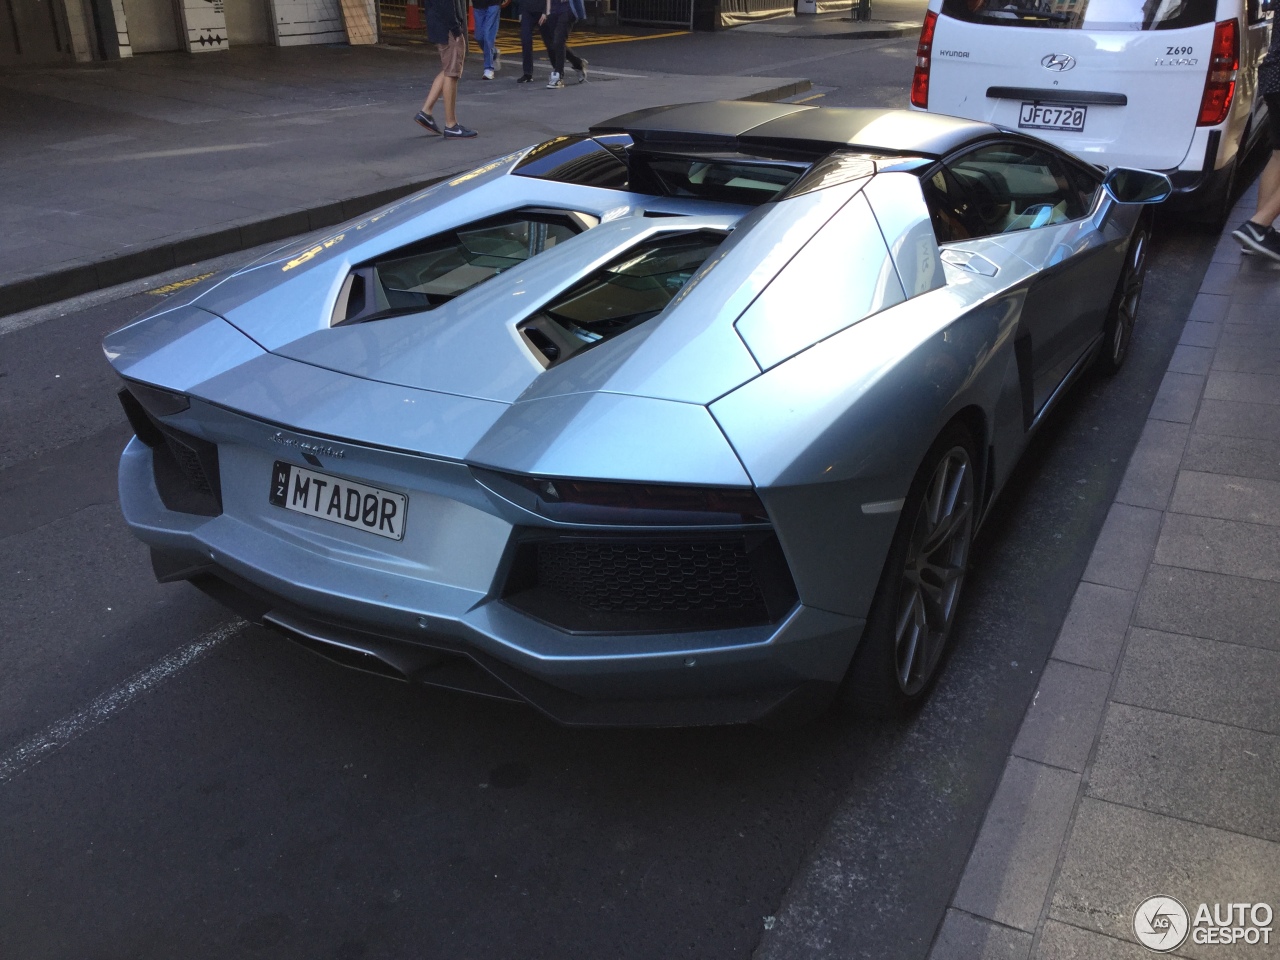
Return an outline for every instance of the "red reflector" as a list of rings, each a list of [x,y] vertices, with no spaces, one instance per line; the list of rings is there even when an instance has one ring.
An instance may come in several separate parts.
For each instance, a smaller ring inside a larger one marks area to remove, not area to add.
[[[915,70],[913,75],[910,96],[911,105],[925,110],[928,105],[929,78],[931,63],[931,50],[938,16],[936,12],[927,11],[923,22],[917,49]]]
[[[1239,39],[1236,19],[1220,21],[1215,26],[1204,91],[1197,121],[1197,126],[1215,126],[1225,121],[1232,107],[1239,65]]]

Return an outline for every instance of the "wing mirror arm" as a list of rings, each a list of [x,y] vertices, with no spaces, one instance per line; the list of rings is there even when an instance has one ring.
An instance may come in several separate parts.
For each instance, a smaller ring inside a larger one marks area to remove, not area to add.
[[[1164,174],[1152,171],[1132,168],[1117,167],[1109,170],[1103,182],[1103,187],[1111,198],[1120,203],[1134,203],[1147,204],[1161,202],[1169,197],[1173,191],[1170,179]]]

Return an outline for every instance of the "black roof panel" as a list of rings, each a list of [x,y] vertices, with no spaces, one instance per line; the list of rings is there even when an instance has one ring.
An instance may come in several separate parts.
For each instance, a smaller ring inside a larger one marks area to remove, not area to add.
[[[943,155],[975,138],[998,132],[990,124],[916,111],[855,108],[822,108],[799,105],[734,101],[713,101],[647,109],[620,116],[591,127],[593,133],[625,131],[639,144],[690,146],[696,144],[742,150],[769,148],[824,153],[834,149],[851,147],[873,152],[935,156]]]

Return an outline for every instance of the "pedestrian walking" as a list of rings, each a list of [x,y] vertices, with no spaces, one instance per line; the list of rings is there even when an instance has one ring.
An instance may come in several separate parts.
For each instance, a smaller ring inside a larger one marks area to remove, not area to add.
[[[1271,145],[1271,156],[1259,179],[1258,204],[1254,214],[1232,234],[1242,243],[1245,252],[1255,252],[1280,262],[1280,235],[1273,226],[1280,213],[1280,30],[1273,25],[1268,53],[1258,68],[1257,79],[1258,91],[1264,97],[1268,110],[1268,122]]]
[[[541,21],[544,11],[545,0],[515,0],[520,22],[520,31],[522,62],[522,73],[516,83],[527,83],[533,81],[533,38],[535,29]]]
[[[457,84],[462,75],[466,52],[466,38],[467,0],[426,0],[426,24],[428,39],[436,45],[440,57],[441,67],[420,110],[414,118],[419,125],[446,138],[474,138],[477,132],[459,124],[456,114]],[[441,128],[431,112],[441,97],[444,101],[445,127]]]
[[[472,0],[475,28],[475,38],[483,53],[483,79],[492,81],[501,68],[501,55],[497,48],[497,38],[501,11],[511,0]]]
[[[587,82],[586,68],[588,64],[586,60],[579,57],[569,48],[567,42],[575,21],[585,19],[585,0],[546,0],[543,15],[539,22],[543,37],[552,65],[552,71],[547,87],[551,89],[563,88],[566,61],[575,71],[577,83]]]

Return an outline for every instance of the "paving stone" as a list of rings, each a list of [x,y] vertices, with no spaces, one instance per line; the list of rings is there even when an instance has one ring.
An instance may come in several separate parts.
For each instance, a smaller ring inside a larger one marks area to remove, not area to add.
[[[1159,511],[1116,503],[1112,505],[1088,563],[1083,579],[1090,582],[1135,591],[1140,585],[1160,529],[1161,515]]]
[[[1250,258],[1239,268],[1234,268],[1227,264],[1211,264],[1208,272],[1214,272],[1216,268],[1220,270],[1224,283],[1230,283],[1224,279],[1227,272],[1234,270],[1236,278],[1230,289],[1232,304],[1253,304],[1258,306],[1260,311],[1271,310],[1280,305],[1280,276],[1280,270],[1274,269],[1271,263],[1252,263],[1253,260],[1263,258]]]
[[[1181,465],[1183,469],[1234,476],[1273,480],[1280,480],[1280,441],[1217,436],[1210,434],[1191,434],[1184,452]]]
[[[1013,747],[1013,754],[1025,759],[1068,769],[1078,773],[1084,770],[1103,714],[1112,680],[1112,673],[1051,659],[1047,664]]]
[[[1141,901],[1158,894],[1173,896],[1193,910],[1202,902],[1272,902],[1280,885],[1280,844],[1087,797],[1080,804],[1054,891],[1050,909],[1050,918],[1127,942],[1136,942],[1132,930],[1132,915]],[[1188,940],[1177,955],[1214,960],[1240,960],[1239,948],[1195,945]],[[1098,954],[1096,960],[1110,960],[1110,954]]]
[[[954,907],[1031,933],[1036,930],[1078,791],[1080,777],[1067,771],[1010,757],[953,900]]]
[[[1213,371],[1208,377],[1205,386],[1204,396],[1208,399],[1255,403],[1280,404],[1280,377],[1254,373],[1240,373],[1221,371]]]
[[[1200,323],[1217,324],[1222,322],[1230,306],[1230,297],[1226,295],[1208,293],[1201,291],[1196,297],[1188,314],[1188,323]]]
[[[1218,347],[1213,357],[1210,369],[1228,372],[1265,374],[1280,377],[1280,348],[1270,348]]]
[[[1131,457],[1116,498],[1117,502],[1160,510],[1164,509],[1172,492],[1189,431],[1188,425],[1149,418]]]
[[[1205,382],[1206,377],[1167,371],[1153,401],[1149,414],[1150,418],[1177,422],[1190,423],[1194,417]]]
[[[1115,702],[1108,709],[1086,787],[1089,796],[1271,841],[1280,840],[1280,804],[1275,803],[1274,772],[1280,768],[1280,736]]]
[[[1273,322],[1273,312],[1255,303],[1247,302],[1237,302],[1233,300],[1227,310],[1223,319],[1226,323],[1261,324],[1267,324]]]
[[[1209,348],[1183,344],[1179,344],[1175,349],[1173,356],[1170,361],[1168,369],[1175,372],[1199,375],[1205,374],[1209,371],[1211,362],[1213,358],[1213,350]]]
[[[1207,639],[1140,628],[1131,630],[1122,667],[1111,697],[1116,702],[1165,711],[1197,719],[1280,735],[1280,701],[1275,692],[1280,689],[1280,652]]]
[[[1237,285],[1237,278],[1240,272],[1239,264],[1210,263],[1200,287],[1200,292],[1206,294],[1221,294],[1234,296]]]
[[[1193,433],[1201,433],[1261,439],[1280,439],[1280,408],[1272,404],[1258,404],[1206,399],[1202,401],[1192,428]]]
[[[1275,527],[1170,513],[1166,518],[1155,552],[1155,563],[1274,581],[1280,581],[1280,532]]]
[[[1242,252],[1240,243],[1230,236],[1230,232],[1225,232],[1213,251],[1212,262],[1236,265],[1238,267],[1244,256]]]
[[[1179,474],[1169,508],[1170,512],[1280,526],[1280,481],[1183,470]]]
[[[1041,937],[1033,955],[1034,960],[1151,960],[1153,953],[1135,942],[1124,942],[1054,920],[1048,920],[1044,926]]]
[[[948,909],[942,927],[929,955],[929,960],[1028,960],[1033,938],[1030,933],[1011,929],[954,909]]]
[[[1216,345],[1223,332],[1223,326],[1219,323],[1198,322],[1193,320],[1188,320],[1184,327],[1179,341],[1179,345],[1188,345],[1206,347],[1212,347]]]
[[[1265,649],[1280,650],[1280,584],[1256,579],[1153,564],[1145,581],[1133,620],[1137,626]]]
[[[1088,582],[1080,582],[1052,653],[1052,658],[1108,672],[1114,670],[1135,603],[1136,592]]]
[[[1227,322],[1221,326],[1220,345],[1228,347],[1263,348],[1271,349],[1280,346],[1280,332],[1268,325],[1251,322]]]

